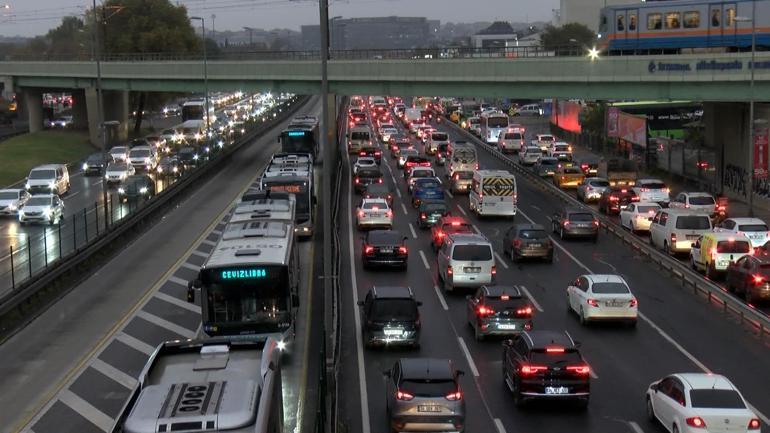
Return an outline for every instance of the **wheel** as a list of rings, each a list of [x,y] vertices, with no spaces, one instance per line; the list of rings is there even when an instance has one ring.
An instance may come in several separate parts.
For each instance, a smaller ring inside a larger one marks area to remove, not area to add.
[[[637,231],[637,230],[634,223],[632,221],[629,228],[631,232],[631,233],[635,234]]]
[[[588,397],[584,397],[576,400],[576,402],[578,409],[583,410],[587,410],[589,402],[589,398]]]
[[[582,306],[579,313],[579,320],[580,324],[584,326],[587,324],[587,320],[585,316],[584,309],[583,311]]]
[[[637,319],[634,319],[628,322],[628,327],[632,329],[636,329],[637,325]]]
[[[557,233],[557,228],[555,227],[557,227],[555,222],[553,222],[552,225],[552,231],[553,233]]]
[[[510,254],[511,261],[516,264],[519,260],[519,258],[515,250],[516,249],[511,249]]]
[[[564,230],[563,227],[561,227],[559,233],[560,239],[564,240],[565,238]]]
[[[596,236],[593,236],[592,241],[593,243],[597,243],[598,241],[598,235],[594,235]]]
[[[654,411],[651,401],[652,400],[648,397],[646,400],[646,414],[649,421],[654,422],[656,421],[656,417]]]
[[[553,260],[554,256],[552,251],[546,258],[546,262],[549,263],[553,263]]]
[[[478,326],[475,326],[473,327],[474,331],[474,336],[476,341],[483,341],[484,337],[483,333],[482,335],[481,333]]]
[[[679,433],[679,429],[677,425],[673,425],[673,428],[672,433]]]
[[[666,241],[664,241],[662,250],[667,253],[671,254],[671,253],[668,246],[668,242]]]
[[[514,383],[513,397],[515,406],[520,408],[524,406],[525,402],[525,401],[521,393],[520,388],[516,385],[514,380],[511,381]]]
[[[748,288],[744,288],[744,292],[743,295],[746,303],[750,304],[753,303],[754,299],[754,297],[752,291]]]
[[[709,279],[713,279],[712,280],[716,278],[717,273],[713,263],[710,263],[707,268],[706,275]]]
[[[693,257],[691,255],[690,260],[690,264],[692,269],[696,271],[698,271],[698,270],[697,266]],[[729,289],[729,285],[728,287],[728,291],[730,291]]]

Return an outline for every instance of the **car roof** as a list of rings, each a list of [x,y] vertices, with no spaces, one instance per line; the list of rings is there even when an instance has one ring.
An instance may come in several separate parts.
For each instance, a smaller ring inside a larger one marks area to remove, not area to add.
[[[441,223],[447,224],[445,223],[459,222],[467,224],[470,224],[468,220],[461,216],[456,216],[449,215],[442,217]]]
[[[589,181],[602,181],[607,182],[609,181],[605,178],[599,177],[589,177],[584,180]]]
[[[662,208],[662,207],[659,203],[647,201],[640,201],[633,204],[640,206],[656,206],[660,208]]]
[[[405,299],[414,298],[414,293],[410,287],[400,286],[373,286],[371,290],[374,297],[378,299],[388,298],[389,299]]]
[[[709,193],[705,192],[686,192],[686,191],[682,193],[685,194],[690,197],[712,197],[713,199],[713,195]]]
[[[498,285],[486,285],[481,287],[487,296],[491,296],[498,297],[502,295],[508,295],[513,298],[521,298],[522,294],[518,288],[514,286]]]
[[[544,349],[549,346],[558,345],[567,348],[575,348],[574,342],[570,335],[565,331],[536,330],[534,331],[526,331],[522,334],[533,349]]]
[[[377,242],[378,238],[382,239],[383,238],[389,238],[393,237],[398,239],[399,243],[404,237],[398,230],[372,230],[367,233],[367,240]]]
[[[732,232],[709,232],[704,234],[704,236],[712,236],[716,241],[723,240],[736,240],[749,241],[748,237],[744,235],[739,234]]]
[[[473,233],[454,233],[447,236],[456,244],[486,244],[490,245],[489,240],[484,236],[479,234]]]
[[[34,194],[29,198],[48,198],[59,197],[53,194],[47,194],[43,193],[45,194]]]
[[[710,389],[737,390],[733,384],[728,379],[723,376],[718,374],[702,373],[679,373],[674,375],[687,384],[693,389],[703,389],[705,388]]]
[[[637,179],[637,184],[639,183],[656,182],[665,183],[663,180],[655,178],[645,178],[641,179]]]
[[[447,359],[427,358],[401,358],[399,362],[401,366],[401,373],[402,379],[432,379],[436,380],[445,379],[454,379],[454,373],[451,361]]]
[[[625,280],[621,276],[612,274],[590,274],[584,275],[591,283],[614,282],[620,282],[625,283]]]
[[[362,201],[362,203],[383,203],[387,204],[387,200],[386,200],[382,198],[364,198]]]
[[[737,223],[735,224],[766,224],[764,221],[758,218],[740,217],[742,218],[730,218],[728,219]]]
[[[566,207],[565,209],[564,207],[564,212],[569,214],[574,213],[592,213],[588,210],[587,210],[575,207]]]

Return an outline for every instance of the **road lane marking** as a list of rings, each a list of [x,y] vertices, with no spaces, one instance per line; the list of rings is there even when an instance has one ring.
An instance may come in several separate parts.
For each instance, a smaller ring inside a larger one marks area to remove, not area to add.
[[[556,240],[553,236],[549,235],[549,237],[552,241],[554,245],[567,255],[577,264],[585,270],[590,274],[593,274],[594,272],[584,264],[558,242]],[[536,224],[534,220],[533,220],[522,211],[519,208],[519,212],[523,216],[532,224]]]
[[[182,279],[173,275],[172,275],[168,277],[167,281],[184,286],[184,287],[188,287],[188,281]]]
[[[207,259],[208,259],[209,255],[209,254],[196,250],[194,250],[190,253],[193,255]]]
[[[113,366],[96,357],[90,366],[107,377],[119,383],[131,391],[137,383],[136,379]]]
[[[203,239],[201,242],[201,244],[203,244],[211,246],[216,246],[217,244],[217,242],[211,241],[207,239]]]
[[[452,195],[451,191],[447,190],[445,191],[447,195],[451,198],[454,198],[453,193]]]
[[[58,400],[82,416],[100,429],[107,432],[111,430],[114,422],[113,418],[105,414],[85,400],[66,388],[60,395]]]
[[[471,224],[472,227],[477,234],[482,235],[483,235],[482,231],[474,224]]]
[[[509,266],[505,261],[499,254],[496,250],[494,253],[494,254],[497,260],[497,262],[501,264],[505,269],[509,269]]]
[[[180,266],[180,267],[192,270],[198,272],[200,271],[200,266],[195,265],[187,262],[183,262]]]
[[[99,180],[91,184],[91,186],[95,186],[101,184],[102,182],[102,180]]]
[[[221,236],[223,231],[215,229],[210,231],[210,234],[213,234],[217,236]]]
[[[521,285],[519,286],[515,286],[517,287],[527,296],[537,310],[542,313],[544,310],[538,302],[532,295],[525,286]]]
[[[404,203],[402,202],[400,203],[402,208],[405,215],[408,215],[408,210]]]
[[[79,191],[74,191],[76,192],[68,193],[64,199],[64,200],[68,200],[77,195],[81,192]]]
[[[458,204],[456,205],[458,209],[463,215],[467,216],[467,214],[465,210]]]
[[[149,356],[155,351],[155,347],[152,346],[125,333],[122,332],[116,336],[115,339],[128,346],[132,348]]]
[[[154,297],[162,300],[169,303],[190,311],[199,315],[201,314],[201,307],[195,304],[169,295],[165,293],[158,291]]]
[[[459,344],[466,358],[470,368],[474,377],[479,377],[479,372],[475,364],[469,351],[467,346],[462,337],[458,336]]]
[[[195,331],[183,327],[157,316],[147,312],[143,310],[137,312],[136,316],[144,320],[163,328],[173,332],[183,337],[190,339],[195,337]]]
[[[415,230],[412,224],[413,223],[409,223],[408,225],[412,235],[412,237],[416,239],[417,237],[416,231]]]
[[[628,423],[631,428],[634,432],[635,433],[645,433],[643,429],[637,423],[633,421],[628,421]]]
[[[426,270],[430,270],[430,266],[424,253],[422,250],[419,250],[419,255],[420,253],[421,258],[426,269]]]
[[[438,297],[443,309],[447,312],[449,310],[448,306],[438,286],[434,285],[434,290]]]
[[[542,211],[543,210],[539,207],[535,205],[531,205],[529,206],[538,211]]]
[[[500,433],[506,433],[506,431],[502,422],[499,418],[494,418],[494,423],[497,429],[497,432]]]
[[[356,345],[356,350],[361,408],[362,427],[361,433],[371,433],[367,386],[365,372],[363,345],[362,341],[361,324],[360,310],[358,304],[359,299],[355,264],[354,259],[353,229],[352,214],[352,193],[348,191],[348,198],[347,202],[349,211],[348,213],[349,243],[349,260],[351,284],[353,299],[352,307],[355,325]],[[348,170],[348,181],[349,185],[351,181],[350,174],[350,170]]]

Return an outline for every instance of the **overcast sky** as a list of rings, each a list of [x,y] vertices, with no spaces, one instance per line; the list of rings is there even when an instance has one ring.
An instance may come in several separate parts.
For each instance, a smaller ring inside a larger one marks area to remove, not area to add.
[[[559,7],[559,0],[330,0],[330,16],[358,17],[365,16],[422,16],[447,22],[464,22],[501,20],[513,22],[550,21],[553,9]],[[211,15],[216,15],[214,22],[217,30],[238,30],[245,26],[268,29],[277,28],[299,29],[299,25],[318,23],[318,1],[261,0],[171,0],[177,3],[186,5],[191,15],[205,16],[208,28]],[[45,33],[49,29],[57,25],[64,15],[82,15],[85,9],[91,5],[91,0],[0,0],[0,5],[8,4],[10,9],[0,9],[0,34],[7,36],[32,36]]]

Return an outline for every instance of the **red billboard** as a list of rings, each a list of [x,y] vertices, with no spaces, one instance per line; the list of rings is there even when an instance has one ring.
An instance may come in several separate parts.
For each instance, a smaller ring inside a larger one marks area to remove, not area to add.
[[[754,176],[757,178],[768,178],[768,146],[769,142],[768,135],[768,128],[764,127],[754,129]]]
[[[580,103],[569,101],[560,101],[554,99],[551,117],[551,122],[564,130],[577,133],[581,133],[581,127],[579,119],[581,111],[583,107]]]
[[[622,112],[616,107],[608,107],[607,114],[606,128],[608,137],[617,137],[627,142],[645,147],[647,143],[647,119],[642,116],[637,116]]]

